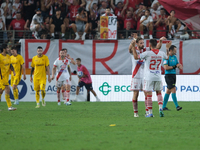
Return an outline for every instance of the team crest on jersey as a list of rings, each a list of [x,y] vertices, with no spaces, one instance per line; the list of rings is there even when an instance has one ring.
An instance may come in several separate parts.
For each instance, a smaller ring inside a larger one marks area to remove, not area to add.
[[[62,65],[61,68],[61,69],[65,69],[66,67],[66,65]]]

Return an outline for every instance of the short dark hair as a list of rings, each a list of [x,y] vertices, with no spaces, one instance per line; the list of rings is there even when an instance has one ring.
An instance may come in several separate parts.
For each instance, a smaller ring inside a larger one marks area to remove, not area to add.
[[[174,10],[171,10],[170,13],[173,11],[174,11],[175,14],[175,11]]]
[[[139,37],[136,39],[136,43],[137,43],[141,40],[143,40],[143,38]]]
[[[152,47],[152,48],[156,48],[157,44],[157,40],[155,39],[150,39],[150,43]]]
[[[44,49],[40,46],[38,46],[37,49]]]
[[[173,51],[175,47],[176,49],[176,46],[175,45],[171,45],[169,49],[169,51],[172,50]]]
[[[7,48],[7,44],[5,43],[3,43],[1,47],[2,49],[2,50]]]
[[[61,49],[60,51],[65,51],[65,49]]]
[[[147,11],[150,13],[150,10],[148,9],[144,10]]]
[[[78,13],[80,13],[85,9],[83,7],[79,7],[78,9]]]
[[[81,58],[76,58],[76,60],[81,61]]]
[[[13,50],[17,50],[17,48],[18,47],[14,46],[10,49]]]
[[[65,48],[61,49],[64,51],[66,51],[64,50],[69,51]]]

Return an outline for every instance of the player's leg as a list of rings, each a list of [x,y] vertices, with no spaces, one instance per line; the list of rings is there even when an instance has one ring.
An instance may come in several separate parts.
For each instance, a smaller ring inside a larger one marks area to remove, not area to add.
[[[40,82],[40,88],[42,99],[42,106],[46,106],[46,104],[45,99],[44,99],[46,94],[45,90],[46,84],[46,80],[43,81],[42,79]]]
[[[154,81],[152,81],[144,80],[143,90],[147,93],[147,101],[148,115],[147,113],[146,117],[153,117],[152,104],[152,92],[154,84]]]
[[[156,92],[157,96],[157,100],[159,107],[159,111],[160,117],[164,117],[163,108],[162,110],[163,104],[163,99],[161,91],[163,88],[163,86],[162,81],[154,81],[154,89]]]
[[[92,92],[96,99],[96,101],[100,101],[100,100],[97,95],[95,91],[93,89],[92,83],[90,84],[85,84],[86,89]]]
[[[65,92],[66,90],[64,84],[61,88],[62,96],[63,101],[65,102],[66,97],[65,96]]]
[[[57,93],[58,105],[61,105],[60,100],[60,91],[62,87],[62,86],[61,82],[57,81],[56,80]]]
[[[66,89],[66,93],[65,91],[66,97],[65,102],[66,100],[66,105],[71,105],[71,103],[69,101],[70,97],[70,93],[71,85],[69,84],[67,84],[65,85]]]
[[[17,86],[19,84],[19,80],[20,78],[15,76],[11,76],[11,85],[13,89],[13,93],[15,101],[14,103],[15,105],[19,105],[19,100],[18,99],[19,97],[18,92],[19,94]]]
[[[148,113],[147,100],[147,92],[144,91],[145,99],[145,109],[146,111],[145,115],[149,114]]]
[[[139,117],[138,112],[138,102],[139,90],[134,90],[133,92],[133,96],[132,101],[134,113],[134,117]]]
[[[10,99],[10,89],[9,85],[5,85],[5,97],[7,104],[9,112],[10,111],[16,110],[16,108],[12,107],[12,105]]]
[[[168,100],[171,93],[171,90],[167,88],[164,98],[163,105],[163,107],[162,107],[164,111],[166,110],[170,110],[165,106],[167,106]]]
[[[34,108],[39,108],[40,106],[40,102],[39,104],[40,100],[40,94],[39,96],[40,89],[39,80],[33,80],[34,87],[36,102],[36,107]]]

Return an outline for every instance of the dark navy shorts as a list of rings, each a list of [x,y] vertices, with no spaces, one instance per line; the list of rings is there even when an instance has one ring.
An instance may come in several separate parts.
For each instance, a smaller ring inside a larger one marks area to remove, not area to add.
[[[84,83],[86,82],[81,81],[78,83],[78,87],[83,87],[84,85],[86,89],[89,90],[93,90],[92,83],[88,84]]]

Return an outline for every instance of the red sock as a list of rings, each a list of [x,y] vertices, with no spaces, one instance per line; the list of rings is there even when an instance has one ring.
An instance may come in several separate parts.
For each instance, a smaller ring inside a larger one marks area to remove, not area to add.
[[[147,97],[145,97],[145,105],[146,111],[148,111],[147,102]]]
[[[158,105],[163,105],[163,99],[161,94],[160,92],[157,96]]]
[[[152,95],[147,95],[147,105],[148,109],[152,109]]]
[[[132,100],[134,113],[138,113],[138,105],[137,100]]]
[[[70,91],[66,91],[65,94],[66,92],[66,101],[69,102],[70,95]]]
[[[57,91],[57,97],[59,103],[60,101],[60,91]]]
[[[153,31],[149,31],[149,35],[152,35],[153,33]]]
[[[143,31],[140,31],[140,34],[143,35]]]

